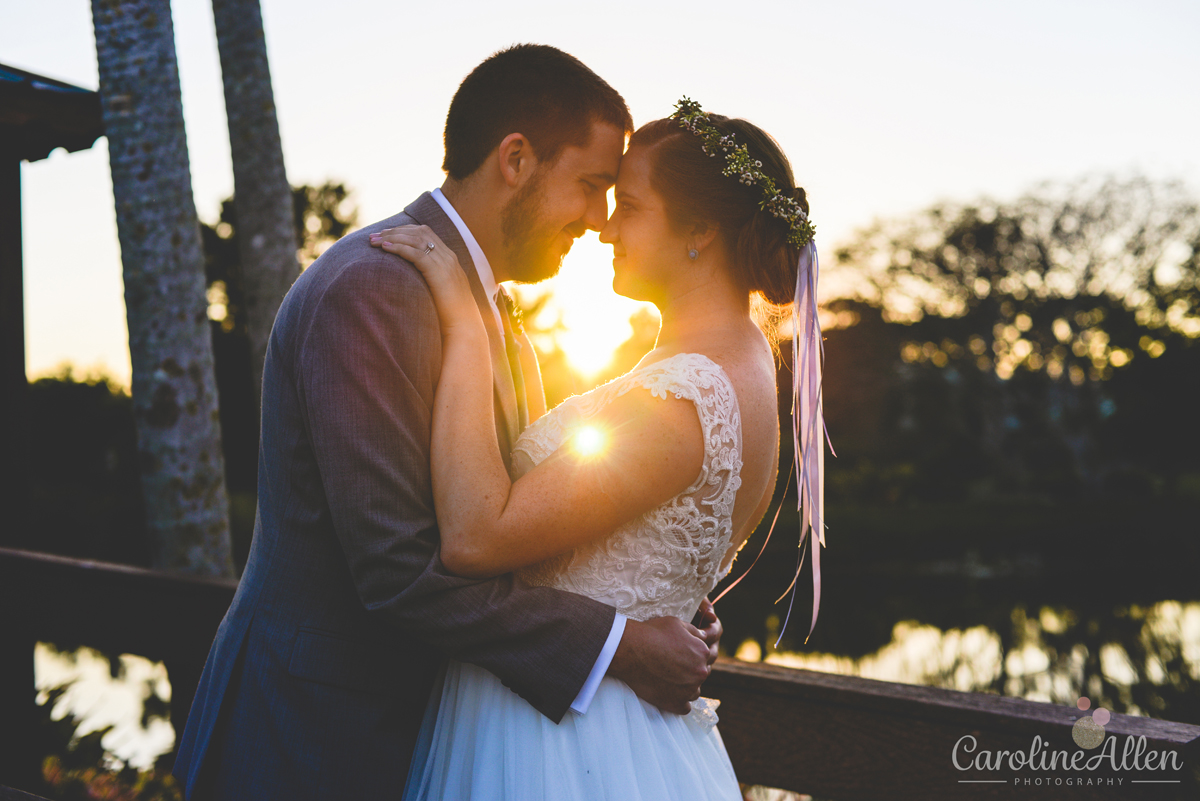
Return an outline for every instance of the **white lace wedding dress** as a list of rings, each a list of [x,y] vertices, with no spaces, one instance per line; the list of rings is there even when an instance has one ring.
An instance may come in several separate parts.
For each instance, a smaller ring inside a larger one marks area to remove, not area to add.
[[[559,725],[549,721],[485,669],[451,660],[440,691],[435,687],[413,758],[404,799],[504,799],[612,799],[622,801],[680,799],[742,799],[715,722],[714,703],[701,699],[688,716],[669,715],[639,699],[622,681],[604,677],[585,716],[569,711]],[[706,451],[700,476],[686,491],[600,540],[520,572],[519,578],[531,584],[552,586],[601,600],[636,621],[670,614],[689,621],[722,575],[721,567],[732,537],[731,516],[741,468],[741,426],[735,390],[722,368],[703,355],[682,353],[644,366],[588,393],[568,399],[529,427],[515,444],[515,471],[521,475],[554,452],[601,408],[634,388],[643,387],[659,398],[676,397],[694,402],[702,425]]]

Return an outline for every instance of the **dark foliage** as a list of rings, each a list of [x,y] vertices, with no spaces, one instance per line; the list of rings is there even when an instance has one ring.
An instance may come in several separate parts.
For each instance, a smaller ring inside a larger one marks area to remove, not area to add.
[[[838,457],[827,459],[828,531],[821,624],[806,647],[810,570],[806,566],[784,648],[863,656],[889,643],[896,621],[916,620],[948,630],[983,625],[998,633],[1004,651],[1023,647],[1026,627],[1015,610],[1052,605],[1070,612],[1064,634],[1045,637],[1047,646],[1066,655],[1070,643],[1086,640],[1090,660],[1084,674],[1111,707],[1195,721],[1197,712],[1173,639],[1142,640],[1146,607],[1167,598],[1195,599],[1200,544],[1191,533],[1200,507],[1200,421],[1193,408],[1200,389],[1200,276],[1197,269],[1200,211],[1179,187],[1092,181],[1064,189],[1047,188],[1011,204],[944,207],[870,227],[840,250],[837,270],[857,277],[858,293],[827,303],[825,398],[826,420]],[[731,643],[753,636],[766,654],[787,607],[765,616],[796,570],[794,487],[767,552],[752,576],[721,604]],[[1132,658],[1140,682],[1119,692],[1095,661],[1104,643],[1116,643]],[[790,354],[784,347],[779,386],[790,385]],[[1166,683],[1146,672],[1155,658],[1166,666]],[[766,523],[749,542],[748,555],[762,547]],[[791,446],[784,438],[780,469],[790,466]],[[789,419],[790,399],[780,397],[781,422]],[[995,690],[1020,694],[1001,675]]]
[[[830,490],[845,501],[948,500],[1016,492],[1057,499],[1099,493],[1192,495],[1200,458],[1192,444],[1200,440],[1200,424],[1192,409],[1200,381],[1200,208],[1179,186],[1134,182],[1087,181],[1064,188],[1047,187],[1014,203],[935,208],[910,218],[874,224],[838,252],[839,269],[857,278],[857,297],[829,304],[837,325],[828,332],[826,410],[839,459],[830,465]]]
[[[30,385],[28,478],[33,525],[3,534],[0,545],[147,566],[150,562],[137,462],[136,440],[130,397],[103,379],[78,380],[69,369],[57,377],[38,380]],[[258,410],[252,387],[249,348],[240,306],[240,270],[236,239],[236,212],[232,200],[226,200],[216,225],[202,225],[216,371],[236,564],[245,563],[255,511]],[[356,225],[357,211],[348,204],[348,190],[341,184],[294,187],[293,194],[303,263],[310,263],[323,249]]]
[[[30,447],[26,467],[34,524],[22,531],[12,531],[4,538],[4,545],[148,566],[150,555],[145,529],[131,398],[104,380],[78,380],[66,369],[59,377],[39,379],[30,385],[28,412]]]
[[[54,708],[67,688],[57,687],[47,691],[47,698],[39,707],[39,727],[33,734],[36,739],[38,752],[46,755],[42,765],[44,787],[38,789],[48,797],[60,801],[87,801],[100,798],[118,801],[181,801],[182,795],[174,779],[166,768],[158,766],[147,771],[141,771],[116,759],[103,748],[102,740],[112,730],[111,725],[79,737],[80,718],[69,713],[56,720],[52,716]],[[149,709],[143,716],[142,726],[146,725],[148,716],[155,716]]]

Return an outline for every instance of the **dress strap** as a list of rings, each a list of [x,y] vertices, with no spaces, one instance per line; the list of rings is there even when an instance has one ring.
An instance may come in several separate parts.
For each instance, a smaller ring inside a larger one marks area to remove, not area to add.
[[[714,492],[710,497],[719,507],[732,503],[732,494],[740,486],[741,452],[741,422],[736,393],[731,380],[722,367],[704,354],[694,353],[681,353],[635,369],[614,383],[615,398],[637,387],[645,388],[654,396],[666,400],[668,395],[693,402],[697,410],[705,443],[705,462],[700,476],[687,492],[692,494],[707,484],[713,485]],[[722,499],[728,493],[728,502]],[[732,510],[722,510],[728,515]]]

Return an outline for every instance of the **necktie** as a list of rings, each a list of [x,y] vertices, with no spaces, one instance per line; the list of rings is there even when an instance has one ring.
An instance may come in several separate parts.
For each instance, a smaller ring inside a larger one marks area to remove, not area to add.
[[[520,352],[521,344],[517,342],[516,333],[522,331],[520,318],[509,295],[504,288],[500,287],[497,293],[498,306],[501,310],[506,353],[513,379],[514,387],[517,398],[519,428],[521,432],[528,424],[528,404],[523,373],[520,361]]]

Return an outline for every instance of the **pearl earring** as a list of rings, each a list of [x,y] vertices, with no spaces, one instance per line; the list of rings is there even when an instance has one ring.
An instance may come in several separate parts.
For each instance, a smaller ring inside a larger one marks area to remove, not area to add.
[[[696,248],[692,248],[688,250],[688,255],[689,259],[694,261],[698,258],[699,252]]]

